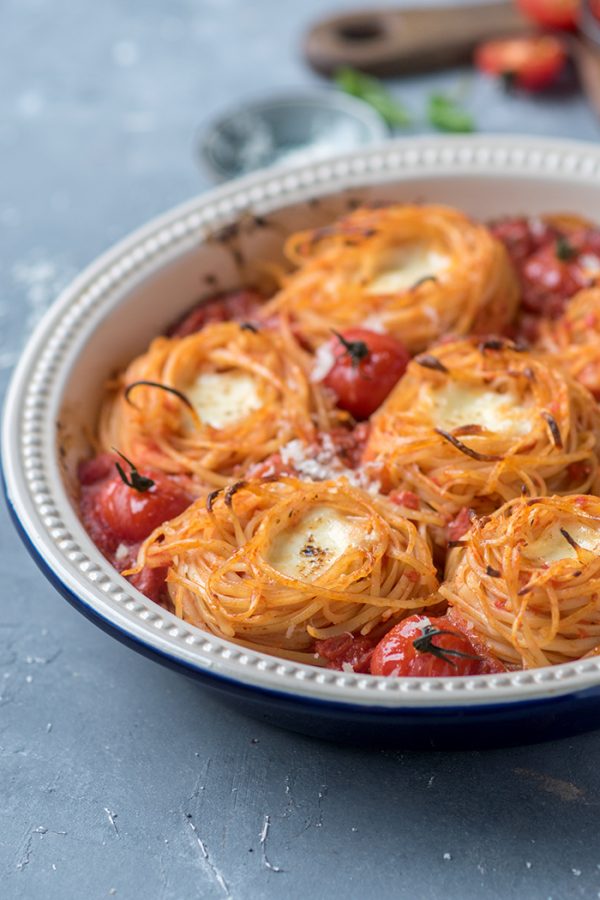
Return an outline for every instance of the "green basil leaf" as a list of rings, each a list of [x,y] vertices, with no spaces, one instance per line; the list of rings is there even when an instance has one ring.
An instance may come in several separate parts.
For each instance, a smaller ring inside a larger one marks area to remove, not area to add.
[[[410,124],[412,120],[410,113],[401,104],[397,102],[379,79],[367,75],[351,67],[342,67],[335,72],[334,79],[339,88],[350,95],[362,100],[375,109],[390,127],[404,127]]]
[[[472,116],[451,97],[438,93],[434,93],[429,98],[427,111],[429,123],[441,131],[455,133],[466,133],[475,131],[475,124]]]

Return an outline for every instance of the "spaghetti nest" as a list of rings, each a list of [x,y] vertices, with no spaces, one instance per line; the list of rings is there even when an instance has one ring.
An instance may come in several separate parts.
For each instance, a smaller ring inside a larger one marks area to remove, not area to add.
[[[176,614],[189,622],[222,637],[274,654],[314,663],[314,641],[348,632],[368,634],[384,623],[390,625],[431,602],[438,584],[428,544],[413,523],[397,513],[390,502],[350,486],[346,481],[305,483],[291,477],[272,482],[256,481],[235,484],[196,503],[183,514],[157,529],[141,548],[138,564],[154,567],[168,566],[167,584]]]
[[[248,466],[263,460],[294,438],[313,440],[317,429],[328,430],[340,419],[318,386],[309,382],[304,354],[290,335],[254,331],[235,323],[210,324],[200,331],[184,338],[159,338],[153,341],[148,351],[133,361],[111,388],[100,413],[99,438],[103,451],[115,447],[141,467],[146,466],[167,472],[187,475],[196,484],[218,486],[226,484],[234,473],[243,473]]]
[[[600,643],[600,499],[592,496],[570,496],[511,501],[485,521],[474,523],[466,539],[464,550],[452,552],[461,556],[450,579],[439,591],[452,607],[451,615],[463,620],[498,659],[511,666],[528,668],[558,663],[580,658]]]
[[[569,302],[563,315],[555,321],[543,320],[540,324],[540,331],[538,346],[541,351],[552,355],[553,361],[561,366],[572,377],[587,387],[596,398],[600,400],[600,288],[596,287],[580,291]]]
[[[380,463],[383,482],[387,489],[400,488],[416,492],[428,505],[449,518],[466,506],[483,515],[518,495],[537,496],[586,492],[598,488],[597,465],[600,448],[600,412],[588,391],[557,368],[501,339],[487,339],[478,344],[476,338],[439,346],[412,361],[405,374],[373,420],[364,459]]]
[[[493,237],[486,227],[447,207],[431,205],[404,205],[375,209],[362,208],[328,227],[293,234],[286,243],[286,255],[299,268],[286,280],[281,290],[266,307],[267,313],[279,313],[291,319],[306,341],[315,347],[331,335],[331,329],[341,329],[359,324],[396,335],[411,351],[417,352],[447,332],[460,335],[481,330],[499,330],[512,319],[518,303],[519,291],[516,276],[503,245]]]

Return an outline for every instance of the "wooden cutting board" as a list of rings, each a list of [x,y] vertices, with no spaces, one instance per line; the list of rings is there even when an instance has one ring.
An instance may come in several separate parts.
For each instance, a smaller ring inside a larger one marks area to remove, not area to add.
[[[304,55],[311,67],[321,74],[330,75],[340,66],[350,66],[375,75],[392,76],[440,68],[469,61],[476,44],[491,38],[521,34],[531,31],[531,25],[520,15],[513,2],[499,2],[488,5],[467,5],[459,7],[433,7],[396,10],[392,9],[369,10],[331,16],[316,23],[309,31],[304,40]]]

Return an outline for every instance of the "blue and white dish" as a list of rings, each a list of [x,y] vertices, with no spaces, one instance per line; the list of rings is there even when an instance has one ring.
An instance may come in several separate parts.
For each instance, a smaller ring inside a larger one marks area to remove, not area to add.
[[[33,334],[14,374],[3,413],[2,456],[7,499],[16,524],[34,559],[57,589],[92,621],[135,649],[204,683],[250,714],[291,729],[334,740],[415,747],[485,746],[555,738],[600,726],[600,657],[539,669],[475,677],[423,679],[384,678],[321,669],[270,657],[241,647],[192,627],[139,594],[111,567],[91,541],[78,518],[75,500],[76,463],[88,453],[85,436],[93,426],[106,378],[145,348],[151,338],[202,298],[249,280],[261,261],[277,259],[286,233],[330,221],[358,202],[432,201],[454,205],[483,220],[506,214],[569,210],[595,219],[600,208],[600,150],[590,145],[525,138],[485,136],[399,140],[290,170],[275,169],[239,180],[172,210],[140,229],[96,261],[63,292]]]

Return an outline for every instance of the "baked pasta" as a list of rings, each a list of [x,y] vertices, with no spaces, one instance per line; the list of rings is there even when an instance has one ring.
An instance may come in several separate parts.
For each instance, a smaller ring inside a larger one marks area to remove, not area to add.
[[[94,543],[135,588],[194,626],[245,647],[305,663],[386,677],[472,676],[565,662],[600,653],[600,377],[599,354],[600,290],[594,286],[600,267],[600,231],[576,216],[518,217],[484,225],[447,206],[412,205],[357,209],[326,227],[291,235],[284,248],[294,268],[267,299],[249,286],[202,301],[107,384],[94,437],[96,454],[80,464],[80,515]]]
[[[383,331],[399,338],[411,352],[420,351],[443,335],[500,330],[511,321],[517,309],[519,290],[515,271],[501,242],[495,239],[486,227],[447,207],[427,205],[410,205],[358,210],[331,226],[293,235],[286,243],[287,258],[297,267],[267,307],[270,312],[288,317],[306,342],[315,347],[329,337],[332,329],[340,330],[359,325]]]
[[[597,405],[588,392],[559,369],[509,341],[496,338],[481,340],[472,338],[437,346],[413,359],[404,376],[372,419],[372,427],[363,458],[380,466],[385,490],[411,490],[426,504],[450,519],[465,507],[479,514],[487,514],[509,499],[522,495],[533,496],[587,491],[597,486],[597,468],[600,451],[600,415]]]

